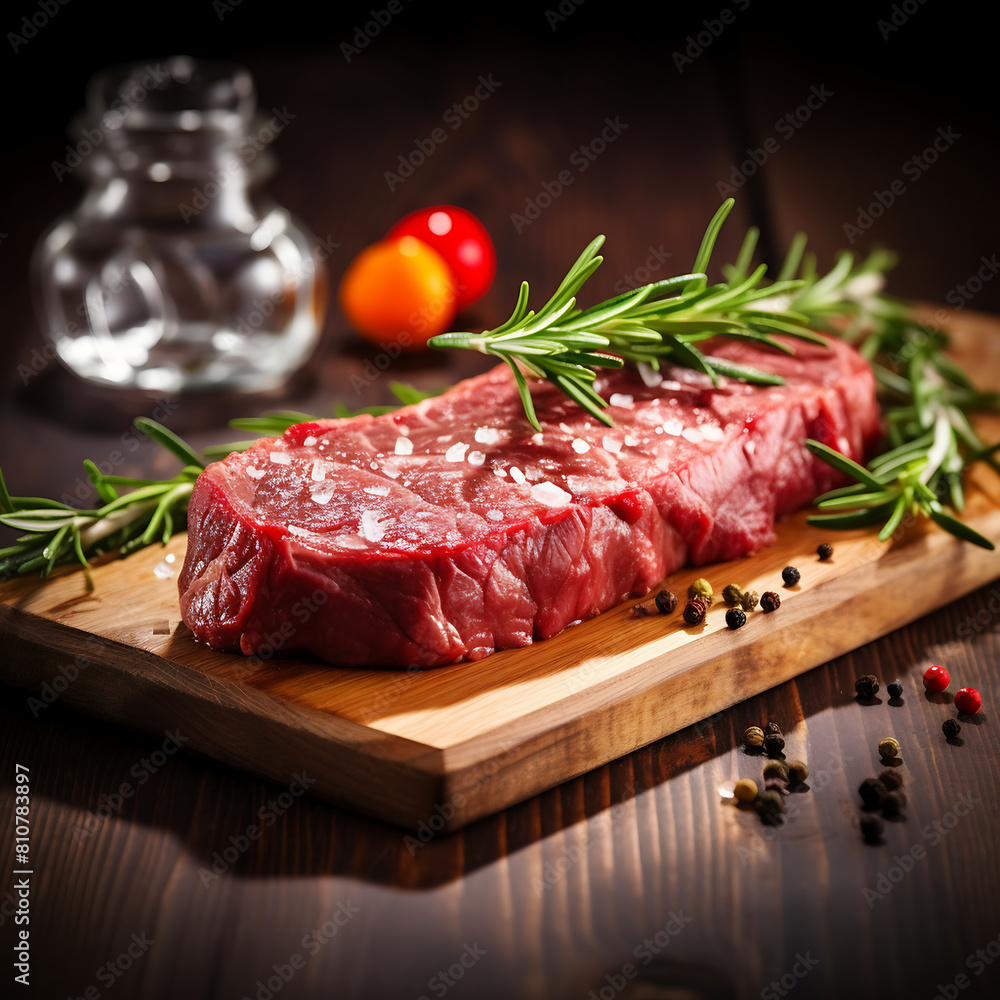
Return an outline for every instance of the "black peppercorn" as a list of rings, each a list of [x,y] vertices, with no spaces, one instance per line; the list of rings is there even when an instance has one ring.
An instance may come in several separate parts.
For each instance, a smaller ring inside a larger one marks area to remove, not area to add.
[[[728,627],[732,630],[740,628],[746,624],[746,615],[740,608],[732,607],[727,610],[726,615],[726,622]]]
[[[673,612],[676,608],[678,603],[678,599],[675,594],[667,590],[660,590],[655,597],[655,605],[660,614],[668,614]]]
[[[890,682],[887,686],[887,691],[891,698],[897,698],[901,697],[903,689],[900,680]]]
[[[856,680],[855,685],[856,691],[859,697],[866,700],[874,698],[880,688],[878,679],[873,675],[864,675]]]
[[[868,778],[863,781],[859,789],[859,793],[865,806],[874,807],[881,805],[881,804],[887,793],[886,787],[880,780],[873,778]]]
[[[948,718],[943,722],[942,727],[945,736],[949,739],[957,737],[961,730],[960,724],[954,719]]]
[[[882,782],[886,789],[890,791],[894,791],[899,789],[904,785],[904,780],[902,772],[888,768],[879,773],[878,780]]]
[[[765,733],[771,733],[779,735],[783,735],[780,727],[775,721],[771,721],[766,724],[765,729]]]
[[[817,553],[820,560],[825,561],[829,560],[833,554],[833,546],[827,543],[822,543],[817,548]]]
[[[706,614],[706,605],[700,601],[691,599],[687,602],[683,611],[683,617],[686,623],[691,626],[695,626],[703,622]]]
[[[795,567],[787,566],[782,571],[782,577],[783,581],[786,586],[794,586],[800,581],[800,573]]]
[[[902,807],[906,801],[905,794],[900,790],[887,792],[881,804],[883,818],[892,818],[899,815]]]
[[[786,742],[780,734],[769,733],[765,735],[764,744],[765,750],[768,756],[775,757],[782,753]]]
[[[760,599],[760,606],[762,611],[769,613],[777,610],[780,606],[780,596],[774,592],[765,592]]]
[[[879,817],[872,815],[866,815],[861,818],[860,824],[861,832],[865,840],[870,843],[874,843],[881,839],[884,829],[884,825],[882,821]]]

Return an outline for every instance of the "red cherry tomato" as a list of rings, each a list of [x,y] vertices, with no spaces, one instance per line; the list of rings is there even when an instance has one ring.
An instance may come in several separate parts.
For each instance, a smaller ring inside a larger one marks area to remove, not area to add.
[[[982,704],[982,698],[980,693],[976,689],[968,687],[963,687],[955,694],[955,707],[961,712],[966,714],[973,715],[980,711]]]
[[[387,235],[388,240],[408,235],[413,236],[429,245],[445,259],[454,274],[458,309],[462,308],[480,299],[492,285],[496,271],[496,252],[487,230],[473,214],[456,206],[440,205],[416,211],[406,216],[392,227]]]
[[[923,676],[923,683],[926,690],[931,693],[939,693],[944,691],[950,684],[950,674],[945,668],[939,665],[931,665],[925,672]]]

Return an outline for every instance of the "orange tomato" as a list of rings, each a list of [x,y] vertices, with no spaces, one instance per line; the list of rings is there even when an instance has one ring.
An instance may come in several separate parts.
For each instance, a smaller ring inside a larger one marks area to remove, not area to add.
[[[368,246],[352,261],[341,281],[339,291],[340,305],[347,319],[358,332],[376,343],[391,341],[410,351],[424,349],[430,338],[449,330],[457,308],[457,297],[452,272],[440,253],[411,235],[396,239],[387,239]]]

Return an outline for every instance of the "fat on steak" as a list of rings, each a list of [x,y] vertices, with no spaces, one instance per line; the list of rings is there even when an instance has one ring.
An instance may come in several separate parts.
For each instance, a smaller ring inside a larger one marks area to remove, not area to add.
[[[464,381],[443,395],[389,414],[303,423],[210,466],[198,478],[190,504],[188,548],[179,583],[182,617],[197,639],[215,648],[265,656],[306,653],[340,666],[432,666],[482,658],[497,650],[525,646],[647,591],[677,568],[749,555],[774,541],[774,522],[843,480],[807,451],[802,442],[813,437],[862,462],[882,432],[872,370],[856,351],[837,340],[823,347],[795,341],[793,357],[734,340],[710,344],[708,353],[783,375],[783,387],[758,387],[725,378],[714,389],[704,376],[685,369],[664,369],[662,379],[628,369],[600,373],[595,387],[609,403],[614,427],[602,425],[546,382],[531,386],[541,434],[529,426],[507,366]]]

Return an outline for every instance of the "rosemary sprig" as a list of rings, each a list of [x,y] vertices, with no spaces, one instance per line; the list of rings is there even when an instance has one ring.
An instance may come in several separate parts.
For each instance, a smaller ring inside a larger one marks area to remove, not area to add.
[[[705,354],[696,346],[709,338],[723,336],[753,341],[786,352],[791,349],[773,337],[777,333],[824,344],[823,338],[809,328],[806,315],[776,304],[777,297],[805,286],[802,279],[782,278],[765,285],[766,264],[748,274],[734,271],[729,281],[710,286],[706,272],[720,228],[735,203],[729,198],[717,211],[707,229],[690,273],[651,283],[585,309],[577,308],[576,295],[604,259],[596,254],[605,239],[600,235],[584,250],[546,304],[537,313],[528,308],[529,283],[523,281],[513,313],[503,325],[481,333],[451,332],[430,339],[432,347],[473,349],[505,361],[512,370],[528,421],[540,431],[525,373],[551,382],[601,422],[611,424],[606,403],[594,389],[597,368],[621,368],[626,361],[643,362],[658,370],[661,362],[692,368],[705,374],[715,384],[722,375],[758,384],[780,384],[782,380],[771,374]]]

